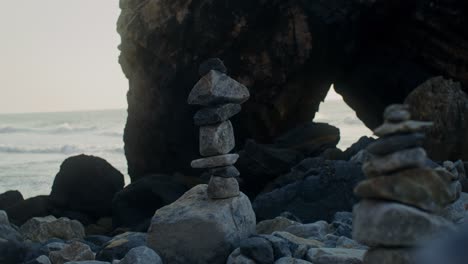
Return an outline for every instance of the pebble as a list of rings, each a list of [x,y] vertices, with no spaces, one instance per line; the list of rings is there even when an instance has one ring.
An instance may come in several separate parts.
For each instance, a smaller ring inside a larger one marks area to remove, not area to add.
[[[327,222],[325,221],[316,221],[318,222],[308,224],[296,225],[289,226],[289,227],[285,229],[285,231],[290,233],[299,237],[306,238],[313,237],[321,239],[322,238],[328,233],[329,226]]]
[[[363,257],[365,253],[365,250],[355,249],[330,248],[329,248],[313,248],[308,250],[306,259],[311,262],[315,264],[362,264]]]
[[[49,252],[49,256],[50,260],[53,264],[63,264],[70,261],[78,261],[95,260],[95,256],[88,245],[82,243],[77,241],[75,241],[63,248],[62,250]]]
[[[407,134],[397,135],[380,138],[367,146],[366,150],[370,153],[376,155],[385,155],[396,152],[402,150],[410,148],[418,147],[422,145],[426,135],[419,133],[411,133]]]
[[[200,127],[199,146],[200,154],[203,156],[210,156],[221,155],[229,153],[235,146],[234,132],[232,125],[230,121],[226,121],[221,123],[213,125],[205,126]]]
[[[370,200],[363,200],[354,207],[353,232],[353,238],[360,243],[373,247],[379,246],[392,247],[406,247],[417,246],[430,239],[437,237],[446,232],[453,230],[453,224],[440,216],[433,215],[415,208],[401,204],[390,202],[382,202]]]
[[[224,155],[215,156],[204,158],[198,159],[191,162],[192,169],[193,168],[213,168],[217,167],[230,166],[234,164],[240,156],[237,154],[226,154]]]
[[[256,227],[256,230],[258,234],[271,234],[277,231],[285,231],[288,227],[300,225],[301,224],[297,222],[281,216],[279,216],[273,219],[270,219],[259,222]]]
[[[126,255],[120,262],[120,264],[163,264],[163,263],[160,257],[156,252],[149,248],[145,246],[142,246],[131,249]]]
[[[188,103],[192,105],[214,106],[217,105],[230,103],[241,104],[248,100],[250,96],[249,91],[246,87],[223,73],[213,70],[212,70],[201,78],[191,91],[188,98]]]
[[[203,108],[196,112],[194,116],[194,122],[196,126],[210,125],[226,121],[227,120],[237,114],[241,111],[241,104],[225,104],[215,107],[211,107]]]
[[[228,178],[212,176],[208,185],[207,194],[208,192],[208,197],[212,199],[224,199],[239,196],[240,192],[238,183],[236,179],[234,178]]]
[[[420,167],[424,167],[426,162],[426,151],[422,148],[413,148],[411,149],[404,150],[389,154],[385,156],[373,156],[363,164],[362,168],[367,177],[374,177],[379,176],[398,171],[405,169]]]
[[[387,121],[395,123],[398,122],[406,121],[410,119],[411,115],[409,111],[409,105],[395,104],[389,106],[385,109],[383,117]]]
[[[441,177],[434,171],[430,169],[409,169],[390,175],[371,178],[361,182],[355,187],[355,194],[361,198],[390,200],[414,206],[421,209],[433,212],[437,212],[452,202],[453,196],[449,187],[449,182]]]
[[[422,131],[424,129],[432,126],[433,124],[432,122],[428,122],[408,120],[403,122],[397,123],[390,123],[386,122],[374,130],[374,134],[380,137],[382,137],[400,133],[409,133]]]

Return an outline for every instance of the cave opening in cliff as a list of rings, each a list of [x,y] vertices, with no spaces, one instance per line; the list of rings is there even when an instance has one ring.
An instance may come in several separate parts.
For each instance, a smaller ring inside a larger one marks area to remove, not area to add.
[[[347,105],[342,96],[335,91],[333,84],[332,84],[323,102],[321,103],[313,121],[316,122],[327,123],[336,127],[340,130],[340,140],[337,147],[343,150],[349,147],[354,143],[358,141],[361,136],[372,136],[372,131],[364,125],[364,124],[357,116],[355,111],[351,107]]]

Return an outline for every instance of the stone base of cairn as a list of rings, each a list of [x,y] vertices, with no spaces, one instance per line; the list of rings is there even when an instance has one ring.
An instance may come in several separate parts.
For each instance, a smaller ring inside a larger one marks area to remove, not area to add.
[[[235,148],[235,141],[233,127],[229,119],[241,111],[241,104],[248,100],[250,95],[248,89],[244,86],[226,75],[226,69],[222,61],[218,59],[209,59],[200,66],[199,72],[202,77],[199,82],[195,85],[188,98],[188,103],[194,105],[200,105],[204,107],[194,115],[194,121],[196,125],[200,126],[199,147],[200,154],[205,158],[198,159],[191,162],[192,168],[207,169],[211,177],[208,187],[208,196],[212,199],[224,199],[234,197],[240,194],[238,182],[235,177],[239,176],[239,171],[233,166],[239,157],[237,154],[228,154]]]
[[[421,147],[425,136],[421,131],[425,128],[431,126],[431,123],[410,120],[410,114],[406,105],[391,105],[384,112],[385,123],[373,132],[380,138],[368,146],[369,158],[363,164],[362,170],[368,178],[355,188],[355,194],[364,199],[353,209],[353,235],[354,239],[370,247],[364,258],[364,263],[371,264],[405,264],[416,263],[415,251],[421,244],[439,236],[453,228],[453,224],[437,214],[445,207],[457,199],[457,188],[454,183],[456,176],[444,169],[430,169],[425,150]]]

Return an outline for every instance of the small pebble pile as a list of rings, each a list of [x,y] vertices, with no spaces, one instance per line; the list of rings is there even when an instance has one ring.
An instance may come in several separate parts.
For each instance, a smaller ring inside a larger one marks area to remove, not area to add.
[[[456,179],[453,174],[443,169],[435,170],[430,168],[425,150],[421,147],[424,139],[424,134],[420,132],[425,128],[431,126],[431,122],[423,122],[410,120],[410,113],[407,105],[390,105],[384,112],[384,123],[373,132],[380,138],[366,148],[369,155],[362,168],[367,178],[355,187],[355,194],[363,199],[353,209],[353,238],[359,242],[371,247],[366,253],[363,262],[369,264],[397,264],[416,263],[415,254],[417,248],[427,241],[437,237],[446,231],[452,229],[453,224],[437,214],[445,207],[457,199],[457,193],[454,189]]]
[[[235,141],[233,127],[229,119],[241,111],[241,104],[248,100],[250,95],[248,89],[243,85],[226,75],[226,68],[221,60],[217,59],[209,59],[200,66],[199,73],[202,77],[199,82],[195,85],[188,98],[188,103],[192,105],[199,105],[204,106],[194,116],[195,125],[200,126],[199,145],[199,151],[203,158],[192,161],[191,166],[198,169],[208,169],[208,173],[211,177],[208,187],[208,196],[212,199],[224,199],[234,197],[240,194],[238,183],[235,177],[239,176],[239,171],[233,166],[239,157],[238,154],[228,154],[235,148]]]

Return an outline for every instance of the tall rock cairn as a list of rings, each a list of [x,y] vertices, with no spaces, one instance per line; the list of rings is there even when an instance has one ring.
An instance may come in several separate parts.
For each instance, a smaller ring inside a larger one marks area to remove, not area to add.
[[[239,157],[238,154],[228,154],[235,148],[235,141],[233,127],[229,119],[241,111],[241,104],[247,101],[250,96],[248,89],[243,85],[226,75],[227,70],[223,62],[219,59],[210,59],[200,64],[199,73],[202,77],[192,90],[188,98],[188,103],[192,105],[199,105],[204,106],[194,116],[195,125],[200,126],[199,143],[199,151],[203,158],[192,161],[191,165],[193,168],[206,169],[211,177],[208,186],[208,196],[212,199],[225,199],[238,196],[240,192],[238,183],[235,177],[240,175],[239,171],[233,166]]]
[[[384,123],[373,132],[380,138],[368,146],[369,157],[363,164],[362,169],[368,179],[357,185],[354,191],[356,195],[362,198],[361,202],[354,207],[353,214],[353,235],[354,239],[370,247],[364,258],[364,263],[371,264],[399,264],[416,263],[415,254],[416,249],[425,242],[438,236],[453,227],[452,223],[438,215],[443,208],[455,200],[457,195],[453,188],[454,177],[446,170],[434,170],[430,168],[430,163],[426,156],[425,150],[421,147],[425,136],[421,131],[433,123],[410,120],[410,113],[406,105],[390,105],[384,112]]]

